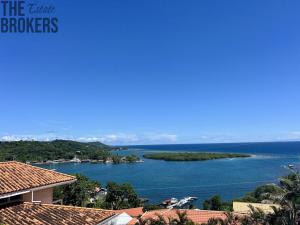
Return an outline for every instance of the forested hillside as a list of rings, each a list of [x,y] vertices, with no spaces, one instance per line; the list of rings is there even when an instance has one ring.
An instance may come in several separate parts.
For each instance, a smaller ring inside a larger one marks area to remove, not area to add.
[[[110,149],[111,151],[111,147],[106,145],[99,142],[93,143],[85,143],[67,140],[55,140],[53,141],[45,142],[35,141],[22,141],[4,142],[0,142],[0,161],[16,160],[21,161],[41,161],[63,159],[72,159],[75,155],[81,159],[93,159],[97,160],[106,158],[111,156]]]

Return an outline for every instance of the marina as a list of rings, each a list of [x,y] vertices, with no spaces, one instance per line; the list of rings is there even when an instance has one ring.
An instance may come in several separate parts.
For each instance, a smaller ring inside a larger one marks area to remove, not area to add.
[[[168,199],[162,202],[162,205],[167,208],[169,209],[178,208],[178,209],[185,206],[190,204],[194,201],[198,199],[197,197],[185,197],[179,200],[178,199],[173,197],[174,198]]]

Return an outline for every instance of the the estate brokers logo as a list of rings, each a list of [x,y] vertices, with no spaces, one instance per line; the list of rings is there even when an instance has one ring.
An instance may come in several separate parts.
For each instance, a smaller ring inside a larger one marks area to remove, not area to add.
[[[0,32],[3,33],[54,33],[58,32],[58,18],[54,16],[55,11],[55,7],[50,4],[44,4],[36,2],[25,2],[25,0],[0,0]]]

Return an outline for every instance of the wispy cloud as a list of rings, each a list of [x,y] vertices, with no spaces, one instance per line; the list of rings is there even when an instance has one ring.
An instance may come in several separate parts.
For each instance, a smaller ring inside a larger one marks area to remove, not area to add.
[[[142,134],[139,135],[135,134],[120,133],[116,133],[114,134],[110,134],[104,135],[97,137],[98,136],[86,137],[81,137],[77,139],[80,141],[87,141],[85,142],[94,141],[98,141],[109,144],[146,144],[171,143],[175,143],[177,140],[177,135],[173,134],[162,133]]]
[[[258,135],[259,136],[229,134],[223,133],[203,133],[193,137],[189,136],[179,136],[178,134],[165,132],[153,132],[136,134],[134,133],[125,133],[119,132],[100,135],[73,136],[71,135],[62,135],[58,134],[55,130],[49,130],[41,134],[29,134],[25,135],[7,134],[0,136],[0,141],[17,141],[24,140],[31,141],[29,140],[42,141],[51,141],[57,139],[73,140],[83,142],[101,142],[110,145],[124,145],[147,144],[165,144],[188,143],[223,143],[230,142],[275,141],[300,141],[300,131],[295,131],[278,134]]]
[[[282,135],[277,139],[279,140],[283,140],[296,141],[300,141],[300,131],[291,131],[293,132],[288,132]]]
[[[49,134],[35,135],[5,135],[1,137],[0,136],[0,141],[22,141],[20,140],[27,141],[49,141],[57,139],[57,136],[53,133],[47,133]]]
[[[147,139],[152,142],[168,142],[173,143],[177,142],[178,138],[178,135],[174,134],[162,133],[158,133],[160,134],[154,134],[150,135],[145,138],[147,141]]]
[[[54,132],[46,132],[45,134],[35,135],[5,135],[0,138],[1,141],[21,141],[19,140],[29,141],[33,140],[38,141],[49,141],[57,139],[61,139],[72,140],[83,142],[98,142],[96,141],[102,142],[106,144],[113,145],[118,145],[122,144],[126,145],[131,144],[157,144],[172,143],[176,143],[178,136],[175,134],[166,133],[162,133],[140,134],[140,135],[129,133],[114,133],[102,135],[73,137],[75,136],[59,136]]]
[[[117,134],[109,134],[101,136],[95,136],[81,137],[77,138],[78,141],[89,142],[97,141],[102,142],[108,144],[129,144],[137,142],[139,139],[137,135],[133,134],[119,133],[115,133]]]
[[[239,137],[235,135],[231,134],[216,133],[214,134],[208,134],[204,133],[206,134],[201,134],[194,138],[193,142],[200,143],[218,143],[231,142],[238,141]]]

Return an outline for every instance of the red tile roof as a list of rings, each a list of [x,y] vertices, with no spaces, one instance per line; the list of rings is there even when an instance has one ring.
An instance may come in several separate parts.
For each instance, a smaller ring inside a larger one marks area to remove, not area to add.
[[[72,176],[45,169],[26,164],[14,161],[9,162],[0,162],[0,195],[11,193],[24,190],[40,187],[48,185],[71,181],[75,181],[77,179],[73,176]]]
[[[125,212],[126,213],[132,217],[138,217],[144,214],[143,209],[143,207],[139,207],[137,208],[132,208],[119,210],[115,210],[116,213],[121,213]]]
[[[134,218],[128,222],[127,225],[134,225],[138,224],[139,220],[138,222],[138,219]]]
[[[179,212],[184,213],[182,212],[186,212],[188,219],[189,219],[198,224],[205,223],[207,223],[210,218],[218,218],[225,219],[226,217],[225,212],[220,211],[200,210],[179,210]],[[178,210],[172,209],[165,209],[161,210],[147,211],[141,218],[142,220],[149,219],[157,219],[159,215],[164,216],[163,217],[167,222],[169,218],[178,218],[177,212]]]
[[[115,215],[116,215],[113,211],[107,210],[87,208],[68,206],[59,205],[45,204],[23,203],[23,204],[5,208],[0,210],[0,224],[2,223],[6,225],[45,225],[43,224],[50,225],[95,225],[108,219]]]

